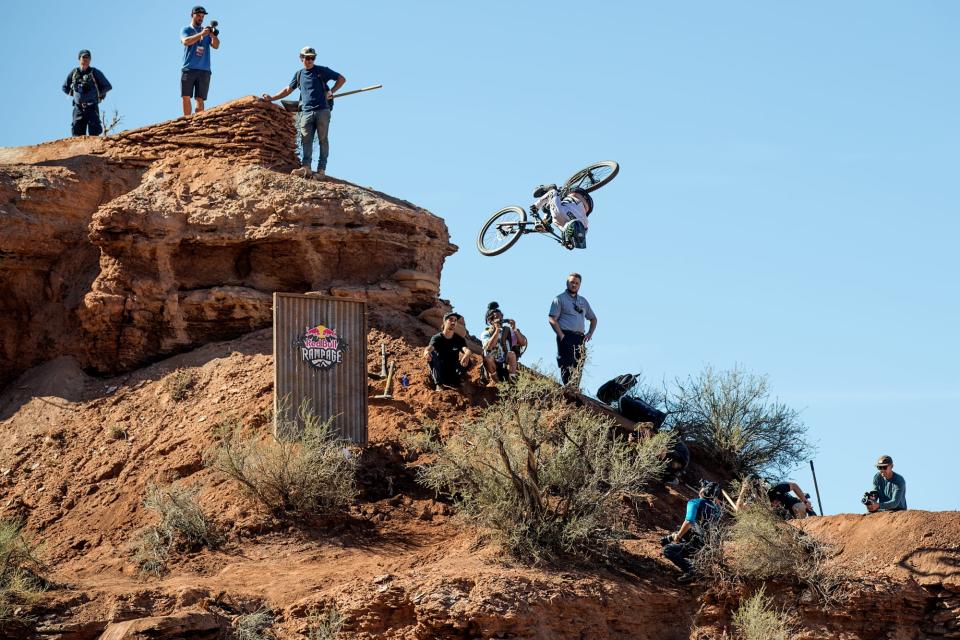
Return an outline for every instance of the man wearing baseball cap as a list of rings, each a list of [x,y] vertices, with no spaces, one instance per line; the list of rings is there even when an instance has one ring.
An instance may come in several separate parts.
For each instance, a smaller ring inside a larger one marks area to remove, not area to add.
[[[78,53],[79,66],[73,69],[62,86],[63,92],[73,97],[72,135],[76,136],[89,135],[99,135],[103,132],[99,109],[99,104],[112,87],[102,72],[90,65],[91,57],[90,50],[83,49]]]
[[[197,112],[203,111],[205,102],[207,98],[211,75],[211,59],[210,48],[218,49],[220,44],[217,30],[209,26],[203,27],[202,22],[207,12],[203,6],[194,6],[191,12],[191,24],[181,30],[180,40],[184,47],[184,54],[181,78],[181,90],[183,115],[191,115],[191,98],[195,99]]]
[[[893,472],[893,459],[888,455],[882,455],[877,459],[876,467],[878,471],[873,480],[873,487],[878,496],[877,502],[870,502],[865,505],[869,512],[884,511],[898,511],[907,509],[905,494],[906,490],[905,479],[900,474]]]
[[[311,174],[312,151],[314,136],[318,138],[320,154],[316,176],[324,178],[329,151],[328,134],[333,94],[341,88],[345,82],[345,78],[335,71],[323,66],[315,65],[316,50],[308,46],[300,50],[300,57],[303,67],[295,73],[289,85],[274,95],[263,93],[263,99],[269,101],[281,99],[296,89],[300,89],[300,99],[298,119],[298,128],[302,144],[302,167],[293,171],[308,178]],[[327,87],[330,81],[335,82],[332,88]]]
[[[428,364],[431,379],[437,390],[445,386],[450,387],[456,387],[461,385],[467,371],[475,362],[475,358],[467,346],[465,339],[455,331],[462,316],[454,312],[449,312],[443,316],[442,330],[431,338],[428,345],[424,351],[424,357]]]

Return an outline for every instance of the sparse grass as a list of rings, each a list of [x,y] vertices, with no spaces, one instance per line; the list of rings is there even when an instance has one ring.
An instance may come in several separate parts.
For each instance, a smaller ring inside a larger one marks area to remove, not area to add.
[[[208,465],[230,476],[244,487],[249,494],[275,515],[281,516],[313,514],[330,515],[346,511],[357,495],[356,478],[356,457],[347,449],[330,421],[321,421],[304,409],[299,412],[304,426],[303,434],[288,441],[272,435],[243,434],[239,425],[234,422],[223,424],[220,429],[221,442],[207,456]],[[294,420],[280,419],[277,425],[277,433],[295,433]]]
[[[126,428],[122,426],[117,424],[112,424],[109,429],[109,435],[110,439],[115,440],[122,440],[127,439],[128,435]]]
[[[262,607],[255,612],[239,616],[235,619],[233,629],[233,638],[236,640],[270,640],[274,635],[269,631],[274,622],[274,617],[272,611],[268,608]]]
[[[773,608],[771,601],[765,594],[765,590],[762,586],[753,596],[742,602],[738,609],[733,614],[733,626],[738,638],[742,640],[790,640],[793,634],[793,626],[787,621],[786,614]]]
[[[339,636],[342,628],[346,620],[335,604],[329,608],[322,611],[316,608],[312,608],[309,612],[308,617],[307,636],[308,640],[336,640]]]
[[[193,371],[182,369],[178,369],[166,378],[164,382],[166,389],[172,400],[179,402],[183,400],[188,396],[190,391],[194,386],[196,382],[196,377]]]
[[[795,578],[802,580],[812,578],[818,571],[823,558],[823,548],[813,539],[794,527],[787,524],[763,504],[749,504],[741,509],[727,531],[726,551],[725,556],[728,565],[735,575],[754,580],[766,580],[774,578]]]
[[[185,487],[172,486],[160,487],[150,484],[143,502],[144,507],[160,515],[160,523],[147,528],[141,535],[137,542],[135,552],[135,561],[143,572],[161,575],[171,554],[176,551],[187,551],[205,547],[213,549],[219,545],[219,537],[211,521],[203,512],[196,499],[200,490],[199,486]]]
[[[421,481],[434,491],[449,493],[468,517],[493,531],[504,548],[516,557],[536,562],[548,561],[565,554],[595,560],[608,558],[619,550],[620,516],[619,502],[624,492],[633,492],[662,472],[663,464],[656,455],[665,445],[667,436],[661,435],[634,443],[613,437],[613,422],[586,409],[575,407],[565,398],[563,389],[550,379],[523,372],[516,383],[501,390],[500,400],[443,442],[433,437],[423,445],[436,459],[421,471]]]
[[[29,623],[29,618],[25,612],[25,608],[39,601],[44,592],[44,584],[41,576],[44,566],[37,556],[38,546],[33,544],[24,536],[22,523],[18,520],[1,520],[0,525],[0,631],[15,625]]]

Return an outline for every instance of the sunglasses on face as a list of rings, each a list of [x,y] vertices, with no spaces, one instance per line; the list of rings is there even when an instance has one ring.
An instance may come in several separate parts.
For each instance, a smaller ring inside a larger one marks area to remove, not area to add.
[[[877,465],[877,467],[876,468],[881,471],[888,469],[889,465]]]
[[[303,59],[306,60],[311,61],[315,60],[315,56],[303,56]]]

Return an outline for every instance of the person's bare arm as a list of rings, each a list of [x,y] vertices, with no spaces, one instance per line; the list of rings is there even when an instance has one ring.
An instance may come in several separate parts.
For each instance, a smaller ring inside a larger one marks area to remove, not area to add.
[[[559,339],[564,339],[564,333],[560,327],[558,323],[558,318],[553,316],[548,316],[548,320],[551,326]]]
[[[590,325],[587,333],[584,337],[584,342],[590,341],[595,331],[598,321],[596,317],[592,318],[594,319],[589,320]]]
[[[220,42],[219,37],[211,32],[211,47],[214,49],[218,49],[220,45]]]
[[[674,539],[675,542],[680,542],[684,537],[690,529],[692,525],[688,520],[684,520],[678,532],[675,534]]]
[[[288,86],[280,90],[277,94],[272,96],[266,93],[262,94],[262,98],[267,101],[273,101],[281,99],[292,93],[294,89]]]
[[[205,27],[202,31],[196,34],[189,36],[181,37],[181,41],[184,46],[189,46],[194,44],[200,41],[204,37],[212,34],[209,27]]]

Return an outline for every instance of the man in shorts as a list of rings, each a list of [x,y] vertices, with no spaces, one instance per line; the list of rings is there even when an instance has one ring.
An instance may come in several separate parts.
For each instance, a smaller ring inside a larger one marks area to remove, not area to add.
[[[217,32],[209,26],[203,27],[202,22],[207,13],[203,6],[194,6],[191,13],[191,24],[181,30],[181,42],[184,46],[184,56],[181,79],[181,91],[183,112],[185,116],[191,114],[191,98],[195,99],[197,112],[202,112],[207,98],[211,75],[211,59],[210,48],[219,49],[220,42]]]

